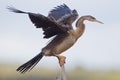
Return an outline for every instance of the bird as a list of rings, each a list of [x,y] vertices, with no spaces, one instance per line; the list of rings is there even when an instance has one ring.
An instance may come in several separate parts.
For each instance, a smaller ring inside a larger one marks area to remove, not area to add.
[[[66,4],[63,4],[58,6],[53,8],[53,9],[49,11],[48,16],[45,16],[39,13],[35,13],[22,11],[13,7],[9,6],[6,8],[8,9],[12,12],[16,13],[27,14],[32,22],[36,28],[41,28],[43,31],[44,39],[48,39],[52,38],[50,42],[45,46],[41,49],[41,52],[27,62],[22,65],[21,66],[17,68],[17,71],[21,73],[24,73],[33,69],[36,65],[42,58],[44,56],[54,56],[58,58],[59,64],[61,66],[65,64],[66,57],[60,54],[72,47],[82,35],[83,34],[85,30],[85,26],[84,21],[87,20],[93,22],[97,22],[103,24],[103,22],[99,21],[94,17],[90,15],[81,16],[79,19],[78,16],[79,16],[76,9],[71,10]],[[78,18],[78,20],[76,22],[76,28],[74,29],[72,25],[74,21]]]

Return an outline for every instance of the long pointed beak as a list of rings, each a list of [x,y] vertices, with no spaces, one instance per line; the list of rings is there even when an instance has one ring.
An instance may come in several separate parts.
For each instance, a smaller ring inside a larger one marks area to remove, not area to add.
[[[93,21],[96,22],[97,22],[101,24],[105,24],[104,23],[98,20]]]

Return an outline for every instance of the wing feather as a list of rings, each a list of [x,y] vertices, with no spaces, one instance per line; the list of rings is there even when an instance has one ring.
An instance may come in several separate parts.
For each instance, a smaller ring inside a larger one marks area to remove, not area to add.
[[[47,17],[41,14],[38,14],[29,12],[25,12],[12,7],[8,7],[9,10],[16,13],[21,13],[28,14],[31,21],[36,27],[37,28],[42,28],[44,32],[43,35],[44,33],[44,38],[49,38],[58,34],[66,33],[68,29],[62,25],[58,24],[55,20]]]
[[[60,19],[61,17],[67,14],[71,14],[72,10],[65,4],[58,6],[53,9],[49,12],[48,17],[52,17],[56,20]]]
[[[43,34],[45,35],[44,38],[49,38],[58,34],[62,33],[66,33],[68,29],[65,27],[57,23],[56,21],[44,16],[44,15],[32,13],[29,13],[30,20],[35,24],[36,28],[42,28],[44,32]]]
[[[72,23],[78,18],[78,14],[76,10],[74,10],[76,9],[72,10],[65,4],[58,6],[53,9],[49,12],[48,17],[53,18],[60,24],[63,25],[67,25],[65,26],[71,28],[69,29],[74,29],[72,27]]]

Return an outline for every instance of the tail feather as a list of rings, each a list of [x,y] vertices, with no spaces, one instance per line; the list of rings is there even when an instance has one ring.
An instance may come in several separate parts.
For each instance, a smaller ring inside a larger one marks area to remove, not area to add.
[[[12,12],[19,13],[23,13],[27,14],[29,12],[25,12],[17,9],[13,7],[8,6],[7,9],[8,9]]]
[[[22,73],[24,73],[28,71],[33,69],[38,62],[40,61],[44,54],[42,52],[40,53],[30,60],[24,64],[20,66],[17,70],[18,71]]]

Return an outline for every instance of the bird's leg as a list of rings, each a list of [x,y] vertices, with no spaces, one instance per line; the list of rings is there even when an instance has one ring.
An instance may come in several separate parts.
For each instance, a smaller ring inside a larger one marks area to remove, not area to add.
[[[61,80],[67,80],[65,69],[65,66],[63,64],[61,67]]]
[[[65,56],[57,55],[56,57],[58,58],[60,66],[63,66],[65,63],[66,57]]]

